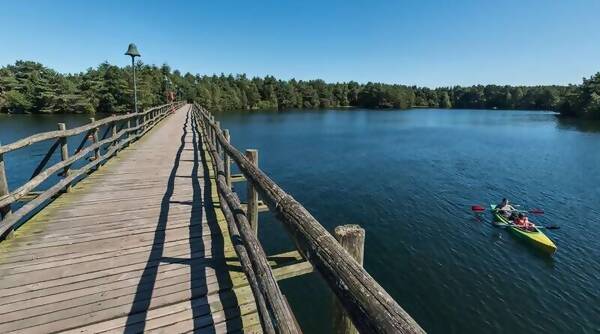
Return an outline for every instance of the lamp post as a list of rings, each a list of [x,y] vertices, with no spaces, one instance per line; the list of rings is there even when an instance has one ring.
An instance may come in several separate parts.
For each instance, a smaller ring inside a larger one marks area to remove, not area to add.
[[[134,62],[135,57],[141,57],[141,56],[135,44],[134,43],[130,43],[127,52],[124,54],[131,56],[132,64],[133,75],[134,97],[134,110],[136,114],[138,112],[137,103],[137,94],[136,77],[135,64],[135,60]]]

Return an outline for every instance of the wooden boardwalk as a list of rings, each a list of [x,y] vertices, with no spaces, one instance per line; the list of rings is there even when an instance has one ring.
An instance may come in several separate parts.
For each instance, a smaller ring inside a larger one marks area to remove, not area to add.
[[[291,307],[276,281],[317,271],[334,294],[332,327],[338,333],[425,333],[422,329],[383,288],[362,267],[365,231],[357,225],[337,226],[332,235],[298,202],[259,169],[256,150],[247,150],[245,156],[230,144],[229,134],[204,107],[174,102],[135,113],[110,117],[68,130],[63,123],[58,124],[59,130],[39,133],[0,147],[0,333],[240,333],[299,334],[301,330]],[[43,141],[53,143],[28,182],[11,190],[8,186],[4,159],[7,154]],[[265,253],[258,237],[258,212],[269,210],[284,226],[295,250],[270,256]],[[232,188],[232,182],[246,182],[248,203],[242,203]],[[53,174],[60,180],[46,189],[36,189]],[[60,152],[60,162],[47,166],[54,152]],[[80,142],[77,149],[69,151],[69,138]],[[236,164],[241,174],[231,175],[231,164]],[[16,201],[29,201],[21,207]]]
[[[261,332],[254,299],[231,243],[219,203],[210,157],[203,148],[202,136],[192,126],[190,105],[186,105],[168,117],[138,141],[54,201],[15,232],[13,237],[0,243],[0,332],[29,333],[69,332],[78,333],[117,332],[135,333],[144,331],[166,333],[197,332],[202,333],[225,332]]]

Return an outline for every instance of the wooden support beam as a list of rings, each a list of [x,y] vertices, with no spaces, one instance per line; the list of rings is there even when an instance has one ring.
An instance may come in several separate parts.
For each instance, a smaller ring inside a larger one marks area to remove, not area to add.
[[[3,155],[3,153],[0,153],[0,198],[9,194],[9,191],[5,166]],[[0,219],[3,219],[11,213],[11,208],[10,204],[0,208]],[[2,143],[0,141],[0,148],[2,147]]]
[[[61,148],[61,158],[63,162],[69,158],[68,144],[67,141],[67,137],[63,137],[59,139],[59,140]],[[63,169],[62,176],[65,178],[69,176],[69,172],[70,166],[65,166]],[[66,127],[65,123],[58,123],[58,129],[62,131],[66,131]],[[70,183],[64,188],[65,192],[69,192],[71,189],[71,183]]]
[[[257,210],[259,212],[268,212],[269,210],[268,206],[262,201],[260,200],[258,201]],[[242,203],[241,205],[243,210],[246,212],[247,210],[247,203]]]
[[[32,191],[21,197],[16,201],[20,202],[27,202],[33,200],[43,193],[42,191]]]
[[[334,236],[340,244],[348,253],[355,260],[362,266],[364,257],[365,230],[358,225],[344,225],[342,226],[337,226],[334,231]],[[351,319],[346,312],[335,295],[333,297],[333,332],[340,334],[358,334],[357,330],[353,324]]]
[[[232,185],[231,166],[231,160],[228,154],[224,152],[224,163],[225,175],[227,186],[231,189]],[[224,128],[223,133],[223,134],[228,144],[229,142],[230,144],[230,137],[229,130]]]
[[[74,154],[76,154],[80,152],[83,148],[87,142],[91,135],[91,131],[93,130],[88,130],[84,135],[84,136],[81,141],[78,147],[75,151]]]
[[[247,199],[246,214],[248,221],[250,225],[254,231],[255,235],[258,235],[258,194],[256,191],[252,182],[247,182]],[[258,151],[254,149],[248,149],[245,154],[247,159],[254,165],[258,168]]]
[[[267,256],[269,263],[273,269],[273,273],[278,281],[284,280],[290,278],[296,277],[310,273],[314,271],[312,264],[304,259],[300,253],[296,249],[295,251],[291,251],[274,255]]]
[[[234,174],[232,175],[231,176],[231,182],[234,183],[239,182],[243,182],[247,180],[243,174]]]
[[[32,174],[33,175],[30,177],[30,181],[32,179],[42,172],[42,171],[58,147],[60,143],[60,139],[59,139],[51,146],[42,160],[38,165]]]

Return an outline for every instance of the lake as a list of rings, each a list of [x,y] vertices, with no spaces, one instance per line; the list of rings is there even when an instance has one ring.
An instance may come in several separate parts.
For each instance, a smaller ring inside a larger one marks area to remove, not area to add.
[[[600,330],[600,140],[598,124],[559,120],[552,112],[417,109],[409,110],[372,110],[350,109],[276,112],[237,112],[216,114],[223,127],[230,129],[233,144],[241,150],[254,147],[259,150],[260,167],[284,189],[298,200],[331,232],[336,225],[358,224],[366,229],[365,269],[430,333],[503,333],[507,332],[590,333]],[[474,203],[486,206],[500,201],[503,196],[524,207],[544,209],[545,215],[530,217],[537,223],[562,227],[545,233],[558,245],[558,252],[551,257],[514,238],[508,231],[491,226],[489,213],[476,216],[469,210]],[[326,286],[316,274],[283,281],[281,285],[306,333],[329,333],[331,296]],[[36,132],[56,129],[56,122],[66,122],[70,128],[87,122],[87,116],[75,115],[28,116],[24,115],[0,115],[0,142],[7,143]],[[40,146],[29,151],[6,156],[11,189],[26,181],[45,152],[45,147]],[[267,212],[260,215],[260,238],[268,254],[291,250],[293,246],[280,224]],[[244,197],[246,188],[240,183],[237,190]]]

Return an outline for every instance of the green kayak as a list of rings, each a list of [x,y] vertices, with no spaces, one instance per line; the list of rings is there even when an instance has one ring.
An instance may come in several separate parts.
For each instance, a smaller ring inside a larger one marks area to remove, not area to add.
[[[491,209],[494,216],[494,225],[499,226],[505,226],[515,235],[524,240],[529,242],[538,248],[548,253],[553,254],[557,249],[556,245],[542,232],[536,227],[530,230],[519,227],[515,225],[505,217],[496,210],[496,205],[491,205]]]

